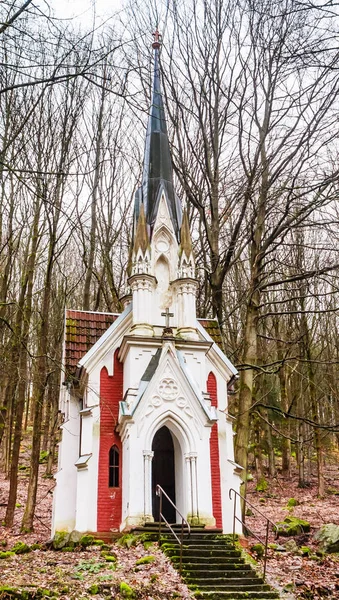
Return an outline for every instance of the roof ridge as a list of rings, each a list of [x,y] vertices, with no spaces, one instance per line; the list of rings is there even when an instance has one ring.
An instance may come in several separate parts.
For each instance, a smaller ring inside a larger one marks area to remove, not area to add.
[[[79,312],[77,313],[92,314],[111,315],[118,316],[123,313],[113,312],[95,311],[82,310],[80,309],[65,308],[65,313],[66,311]]]

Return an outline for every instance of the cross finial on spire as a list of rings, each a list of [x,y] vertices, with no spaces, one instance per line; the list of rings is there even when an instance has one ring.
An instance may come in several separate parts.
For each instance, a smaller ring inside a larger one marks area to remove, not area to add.
[[[152,48],[155,49],[159,49],[161,45],[162,36],[159,32],[157,27],[154,33],[153,31],[154,42],[152,44]]]

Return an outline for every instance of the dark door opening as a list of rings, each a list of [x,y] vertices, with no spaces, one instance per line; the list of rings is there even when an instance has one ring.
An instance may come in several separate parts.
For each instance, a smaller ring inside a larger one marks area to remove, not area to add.
[[[168,428],[165,426],[158,430],[153,439],[152,450],[154,454],[152,462],[152,510],[155,521],[159,521],[159,499],[156,495],[156,485],[159,484],[175,504],[175,477],[174,454],[174,448],[172,436]],[[169,523],[176,523],[176,512],[174,508],[167,499],[163,496],[162,514]]]

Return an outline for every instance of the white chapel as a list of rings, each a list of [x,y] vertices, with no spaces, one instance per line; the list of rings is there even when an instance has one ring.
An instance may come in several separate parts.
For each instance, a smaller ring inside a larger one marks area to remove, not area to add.
[[[142,184],[136,194],[133,241],[128,268],[129,293],[122,299],[125,309],[121,314],[66,310],[62,381],[60,403],[63,420],[54,498],[52,531],[108,532],[126,530],[159,519],[156,484],[161,486],[180,512],[190,523],[231,532],[233,525],[233,501],[229,497],[230,488],[240,491],[240,467],[234,462],[232,421],[228,414],[227,387],[237,372],[220,348],[220,332],[216,320],[197,318],[195,266],[187,213],[183,213],[173,187],[172,166],[161,91],[159,65],[160,38],[156,32],[154,44],[154,72],[153,91],[146,138]],[[169,502],[163,506],[164,517],[171,523],[177,522],[178,514]]]

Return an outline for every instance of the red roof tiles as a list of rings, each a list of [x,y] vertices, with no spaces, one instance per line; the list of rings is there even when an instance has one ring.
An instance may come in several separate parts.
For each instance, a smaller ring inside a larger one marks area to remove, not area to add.
[[[66,378],[70,375],[74,376],[78,362],[100,338],[110,326],[120,315],[113,313],[99,313],[87,311],[77,311],[67,309],[65,316],[65,356],[64,360],[65,364]]]
[[[77,364],[80,360],[100,338],[115,320],[118,318],[119,314],[113,313],[99,313],[87,311],[78,311],[66,309],[65,318],[65,353],[64,362],[66,378],[75,376]],[[219,325],[216,320],[208,319],[199,319],[200,324],[202,325],[214,341],[222,348],[222,340]]]

